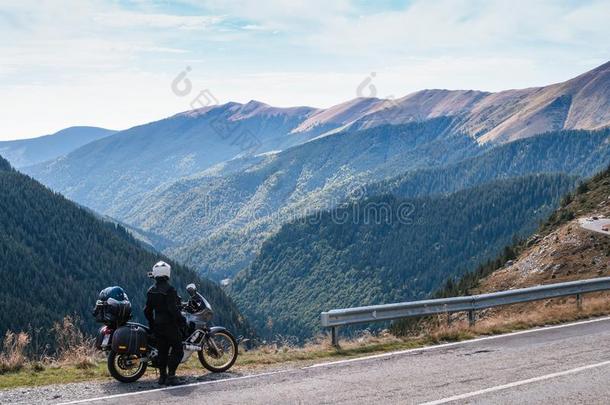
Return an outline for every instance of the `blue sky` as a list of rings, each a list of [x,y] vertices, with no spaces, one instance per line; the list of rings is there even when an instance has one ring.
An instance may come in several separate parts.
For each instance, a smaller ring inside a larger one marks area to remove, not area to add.
[[[610,1],[498,1],[432,0],[392,1],[187,1],[120,1],[68,0],[62,1],[0,0],[0,140],[44,135],[71,125],[95,125],[119,129],[165,117],[190,108],[190,103],[200,90],[208,89],[219,102],[258,100],[281,106],[306,105],[325,107],[356,97],[357,86],[374,71],[373,81],[378,97],[398,97],[423,88],[498,90],[533,86],[562,81],[610,60]],[[173,79],[187,67],[193,91],[180,97],[170,90]]]

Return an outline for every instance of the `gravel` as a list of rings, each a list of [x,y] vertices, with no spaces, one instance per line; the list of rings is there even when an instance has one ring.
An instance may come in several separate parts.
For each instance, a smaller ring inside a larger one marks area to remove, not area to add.
[[[156,382],[155,374],[151,372],[141,380],[132,384],[124,384],[114,381],[97,381],[52,385],[37,387],[17,388],[4,390],[0,390],[0,404],[57,404],[71,401],[130,392],[154,389],[161,387]],[[202,381],[208,381],[231,378],[240,376],[243,374],[231,372],[226,373],[212,374],[204,374],[200,376],[194,376],[182,377],[185,383],[192,383]]]

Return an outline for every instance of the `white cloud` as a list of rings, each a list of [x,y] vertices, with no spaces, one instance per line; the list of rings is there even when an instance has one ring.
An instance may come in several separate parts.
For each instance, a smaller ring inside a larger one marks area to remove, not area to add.
[[[190,16],[162,14],[144,14],[136,12],[118,11],[110,13],[101,13],[94,16],[94,22],[103,24],[108,27],[127,27],[132,28],[140,26],[147,28],[173,29],[188,30],[207,30],[219,23],[224,19],[220,16]]]
[[[375,84],[381,96],[399,96],[424,88],[471,88],[490,90],[541,85],[564,80],[608,60],[610,31],[610,1],[561,2],[551,1],[414,0],[401,7],[384,7],[371,3],[342,0],[258,1],[233,0],[179,1],[190,5],[182,10],[168,2],[136,2],[127,7],[123,3],[98,0],[25,1],[0,3],[0,123],[0,138],[29,136],[76,124],[94,124],[119,128],[166,116],[188,108],[188,102],[170,93],[169,82],[187,65],[193,68],[191,75],[195,88],[209,88],[221,101],[258,99],[273,104],[327,106],[355,97],[355,87],[371,72],[376,72]],[[28,119],[34,111],[37,119]]]

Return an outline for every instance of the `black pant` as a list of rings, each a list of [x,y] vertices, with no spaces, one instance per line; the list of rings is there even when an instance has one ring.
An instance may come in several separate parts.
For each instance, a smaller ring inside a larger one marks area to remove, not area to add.
[[[168,376],[175,375],[176,370],[184,355],[182,341],[182,335],[178,326],[168,325],[160,325],[155,327],[154,332],[157,341],[158,357],[158,361],[160,372],[164,375],[167,369]]]

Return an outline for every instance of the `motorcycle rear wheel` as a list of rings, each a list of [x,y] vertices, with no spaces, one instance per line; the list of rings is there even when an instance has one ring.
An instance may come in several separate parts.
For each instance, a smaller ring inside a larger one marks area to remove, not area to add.
[[[217,353],[214,348],[205,347],[200,351],[198,353],[200,363],[209,371],[217,373],[224,372],[231,368],[237,359],[238,353],[238,345],[236,340],[228,331],[220,331],[209,337],[210,340],[214,340],[214,342],[219,351]]]
[[[109,354],[107,363],[109,372],[113,378],[123,383],[131,383],[140,379],[146,371],[147,367],[147,362],[135,355],[121,354],[111,351]]]

